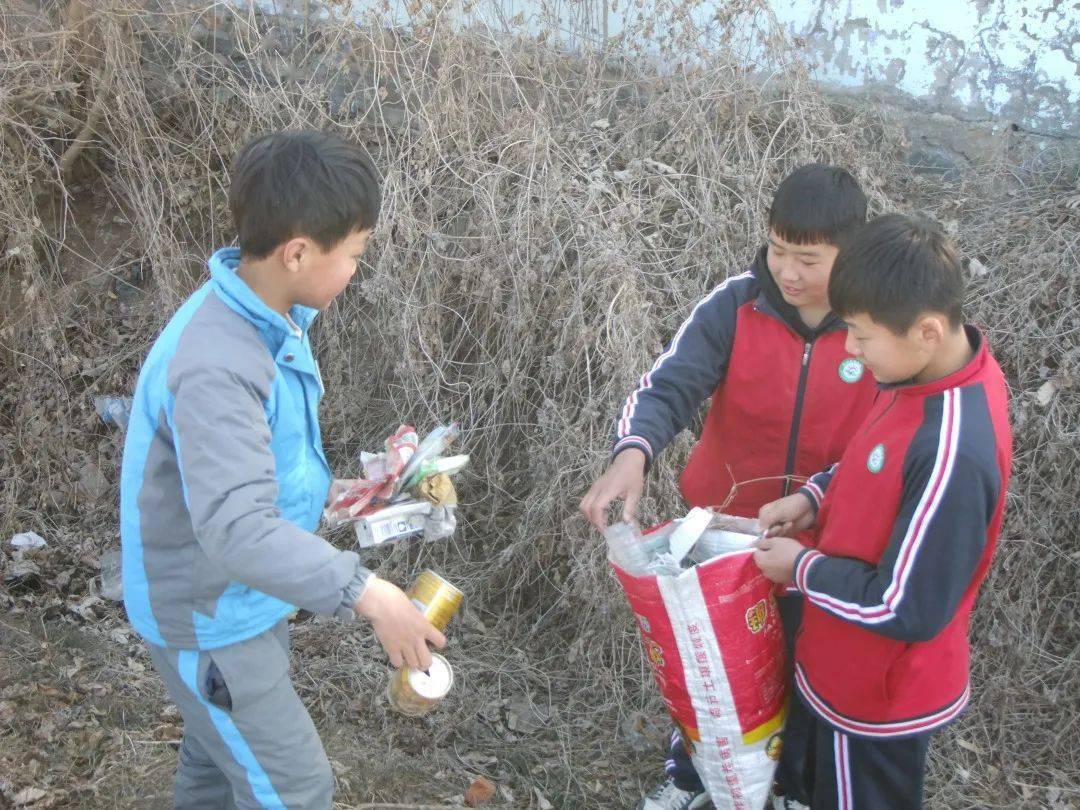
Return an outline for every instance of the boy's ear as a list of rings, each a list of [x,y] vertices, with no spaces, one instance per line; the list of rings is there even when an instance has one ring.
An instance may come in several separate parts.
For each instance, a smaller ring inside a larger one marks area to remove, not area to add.
[[[943,343],[949,328],[947,317],[943,314],[930,312],[920,316],[915,326],[917,335],[923,344],[938,345]]]
[[[280,255],[283,264],[288,271],[295,273],[300,271],[302,262],[306,253],[310,248],[308,241],[302,237],[296,237],[286,241],[280,248]]]

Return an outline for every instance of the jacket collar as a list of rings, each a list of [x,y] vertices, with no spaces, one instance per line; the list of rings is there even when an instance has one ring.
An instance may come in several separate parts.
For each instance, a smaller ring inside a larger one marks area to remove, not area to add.
[[[779,288],[768,269],[767,260],[767,247],[761,247],[750,269],[759,284],[760,291],[754,305],[755,309],[780,320],[805,341],[810,341],[823,333],[845,329],[843,321],[830,311],[816,329],[810,328],[801,318],[796,308],[785,301]]]
[[[299,305],[292,306],[289,313],[292,323],[280,313],[270,308],[241,278],[236,271],[240,262],[240,248],[227,246],[216,251],[208,261],[212,285],[226,305],[251,322],[261,331],[277,335],[281,338],[298,337],[297,330],[305,334],[317,314],[317,310]]]
[[[881,390],[893,390],[903,396],[931,396],[952,388],[963,386],[980,377],[987,366],[989,355],[986,340],[975,326],[969,324],[964,326],[965,332],[974,353],[972,358],[965,366],[946,376],[928,383],[918,384],[908,381],[900,383],[878,384]]]

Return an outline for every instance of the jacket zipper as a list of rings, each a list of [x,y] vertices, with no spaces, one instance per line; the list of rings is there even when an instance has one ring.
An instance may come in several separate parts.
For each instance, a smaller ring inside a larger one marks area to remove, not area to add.
[[[793,473],[796,453],[798,436],[808,374],[810,358],[813,345],[813,339],[805,343],[799,380],[796,392],[796,397],[789,440],[782,492],[782,496],[786,496],[790,493],[791,485],[790,477]]]
[[[866,434],[884,417],[897,401],[898,397],[898,393],[894,392],[893,393],[892,399],[870,423],[865,425],[860,432],[860,436]]]

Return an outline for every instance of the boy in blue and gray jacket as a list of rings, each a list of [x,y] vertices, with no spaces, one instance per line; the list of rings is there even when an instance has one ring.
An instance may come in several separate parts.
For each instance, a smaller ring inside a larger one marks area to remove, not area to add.
[[[236,160],[229,197],[240,247],[219,249],[209,260],[210,278],[176,313],[155,342],[140,373],[124,451],[121,490],[124,602],[130,620],[148,644],[152,661],[185,720],[175,785],[176,808],[330,808],[333,789],[331,769],[313,724],[290,683],[287,617],[298,607],[339,618],[368,617],[393,666],[430,666],[429,642],[441,647],[446,641],[399,589],[363,568],[356,553],[339,550],[315,534],[332,475],[322,449],[317,410],[323,387],[307,333],[314,317],[340,293],[353,275],[378,215],[380,200],[376,170],[359,148],[332,135],[311,131],[270,134],[247,145]]]

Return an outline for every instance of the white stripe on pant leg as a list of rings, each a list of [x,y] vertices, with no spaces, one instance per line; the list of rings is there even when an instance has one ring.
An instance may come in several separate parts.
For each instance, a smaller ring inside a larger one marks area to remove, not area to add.
[[[849,754],[849,743],[847,735],[834,730],[834,760],[837,782],[837,804],[838,810],[853,810],[853,806],[851,786],[851,772]]]
[[[235,725],[229,713],[210,703],[202,696],[197,680],[199,650],[182,650],[178,652],[177,669],[181,678],[191,693],[208,712],[212,722],[230,753],[245,772],[249,785],[256,800],[267,810],[286,810],[286,806],[277,793],[270,779],[247,742]]]
[[[850,737],[846,734],[841,734],[842,740],[842,747],[844,763],[845,785],[844,810],[853,810],[854,806],[853,797],[853,775],[851,767],[850,754]]]

